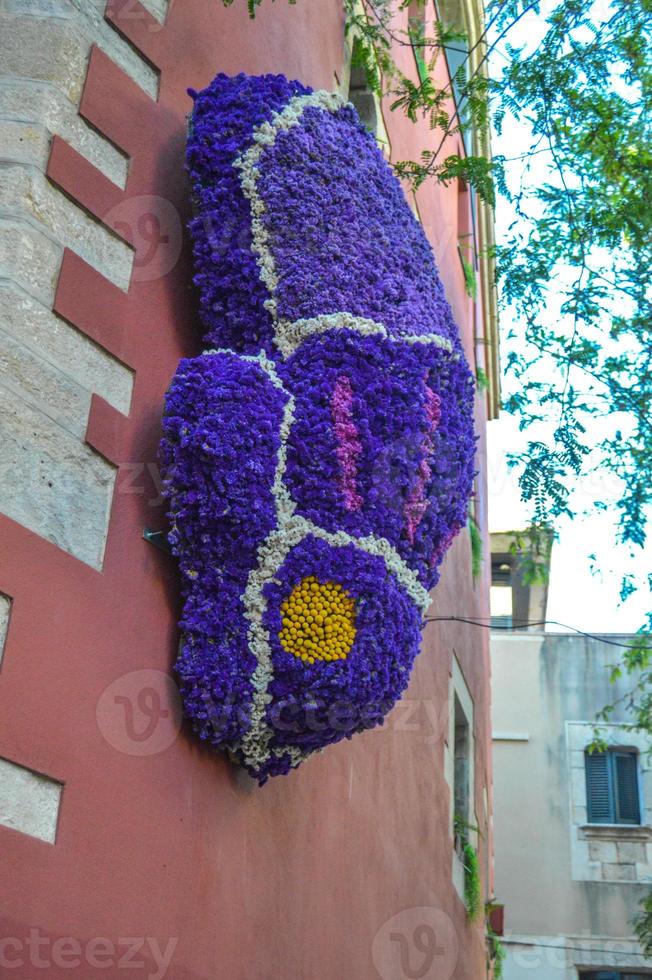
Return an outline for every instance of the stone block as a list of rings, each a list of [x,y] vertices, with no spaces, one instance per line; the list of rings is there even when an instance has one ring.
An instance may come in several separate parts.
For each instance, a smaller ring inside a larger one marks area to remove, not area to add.
[[[572,820],[575,825],[583,825],[587,823],[587,810],[586,806],[582,806],[574,805],[572,808]]]
[[[18,765],[4,758],[0,758],[0,824],[50,843],[55,843],[58,813],[60,804],[62,785],[56,781]]]
[[[583,752],[585,748],[592,740],[592,727],[588,724],[571,722],[567,722],[567,738],[569,749]]]
[[[597,861],[587,861],[582,868],[582,875],[580,880],[587,881],[602,881],[602,870],[603,866],[601,862]]]
[[[77,438],[0,385],[0,511],[98,570],[102,565],[115,477],[114,468]]]
[[[44,171],[48,160],[50,138],[44,126],[29,122],[0,119],[0,157],[3,162],[11,162],[36,167]]]
[[[639,883],[652,883],[652,865],[646,862],[647,863],[636,863],[636,878]]]
[[[649,811],[649,806],[652,801],[652,771],[648,769],[644,769],[641,773],[642,806],[645,811]]]
[[[3,330],[64,373],[86,391],[98,393],[119,411],[128,415],[133,384],[133,375],[131,371],[77,330],[20,289],[5,283],[0,283],[0,321]]]
[[[14,282],[42,303],[51,308],[54,298],[63,252],[61,245],[50,238],[44,230],[19,218],[0,218],[0,278]]]
[[[570,778],[571,798],[573,806],[586,806],[586,778],[584,768],[580,769],[574,768],[570,770]]]
[[[590,860],[611,863],[617,863],[619,861],[616,842],[610,841],[595,841],[593,840],[589,842],[589,856]]]
[[[161,22],[165,20],[170,6],[171,0],[141,0],[143,5],[155,18]]]
[[[4,0],[3,9],[4,26],[0,24],[0,34],[18,32],[23,43],[28,45],[26,52],[14,51],[15,44],[5,42],[9,53],[7,74],[47,80],[55,84],[75,103],[79,102],[85,76],[85,70],[91,44],[95,43],[152,98],[156,98],[158,91],[158,72],[132,48],[104,18],[105,2],[85,0]],[[30,74],[31,51],[40,41],[46,49],[36,61],[36,66]],[[43,30],[44,18],[48,18],[48,31]]]
[[[84,438],[90,405],[90,392],[80,386],[59,369],[51,365],[40,356],[5,332],[0,328],[0,382],[6,390],[13,392],[18,400],[25,402],[54,421],[80,440]]]
[[[129,164],[125,155],[77,115],[91,47],[95,43],[152,98],[158,94],[158,72],[105,20],[105,0],[1,0],[0,11],[0,265],[0,511],[94,567],[101,569],[116,471],[83,442],[92,392],[97,392],[118,410],[128,414],[134,377],[128,369],[51,311],[64,246],[73,250],[121,289],[129,288],[134,251],[48,181],[44,174],[53,133],[57,133],[117,185],[124,188]],[[145,0],[160,21],[167,13],[168,0]],[[7,603],[0,592],[0,656]]]
[[[22,79],[5,79],[0,82],[0,120],[6,120],[9,127],[22,124],[41,127],[46,137],[46,144],[37,154],[34,150],[28,162],[38,162],[40,169],[45,170],[48,156],[51,135],[57,133],[118,186],[124,189],[128,168],[128,158],[120,151],[87,124],[78,114],[77,107],[57,89],[48,83]],[[12,128],[4,129],[4,123],[0,121],[0,138],[3,145],[12,147]],[[28,148],[21,144],[11,157],[3,153],[4,158],[22,160]]]
[[[617,860],[620,862],[646,863],[647,858],[645,842],[631,841],[617,842]]]
[[[602,880],[608,882],[624,882],[636,880],[636,868],[634,864],[603,863],[602,868]]]
[[[45,30],[42,17],[29,16],[30,11],[22,0],[19,4],[4,5],[0,17],[0,77],[15,77],[45,81],[57,87],[73,103],[78,104],[81,94],[85,76],[89,45],[88,41],[76,31],[70,20],[61,17],[49,19]]]
[[[72,249],[123,290],[128,288],[133,260],[133,250],[70,200],[35,169],[12,164],[4,164],[0,169],[0,209],[8,217],[13,217],[32,223],[50,235],[55,241]]]

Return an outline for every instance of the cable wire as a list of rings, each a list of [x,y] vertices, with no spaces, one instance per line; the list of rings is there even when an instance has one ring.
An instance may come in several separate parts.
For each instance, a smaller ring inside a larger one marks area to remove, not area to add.
[[[570,625],[553,620],[546,620],[526,622],[511,626],[499,624],[494,624],[489,621],[484,621],[455,616],[437,616],[424,618],[423,625],[433,622],[456,622],[464,624],[477,626],[498,631],[519,631],[531,627],[555,625],[590,639],[616,647],[633,650],[638,648],[631,644],[621,643],[617,641],[608,639],[602,636],[586,632]],[[648,649],[652,651],[652,647],[645,647]]]
[[[515,946],[526,946],[536,948],[555,949],[561,951],[576,951],[586,953],[598,953],[604,955],[615,955],[623,957],[639,957],[649,961],[652,958],[643,953],[635,951],[612,951],[604,947],[599,948],[589,947],[547,944],[535,941],[537,940],[529,941],[525,938],[513,938],[505,936],[499,938],[507,944]],[[627,965],[613,968],[617,970],[627,969]],[[624,937],[622,941],[631,943],[632,939]],[[618,943],[618,938],[610,941]]]

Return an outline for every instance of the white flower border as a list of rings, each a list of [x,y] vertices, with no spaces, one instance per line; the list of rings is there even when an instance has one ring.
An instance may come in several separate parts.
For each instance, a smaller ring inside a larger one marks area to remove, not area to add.
[[[258,183],[261,175],[258,166],[265,151],[274,145],[279,134],[299,125],[306,109],[315,108],[334,114],[348,104],[341,96],[323,91],[318,91],[311,94],[292,98],[284,108],[254,130],[252,145],[234,161],[233,167],[240,172],[240,183],[243,194],[250,204],[251,217],[252,249],[257,258],[261,279],[270,294],[265,304],[272,318],[275,344],[284,358],[288,357],[311,335],[333,329],[354,330],[362,334],[380,333],[391,341],[413,343],[433,344],[452,353],[452,344],[448,339],[437,334],[391,336],[383,324],[344,311],[291,322],[279,317],[276,293],[279,283],[277,268],[268,233],[262,220],[266,207],[258,189]]]

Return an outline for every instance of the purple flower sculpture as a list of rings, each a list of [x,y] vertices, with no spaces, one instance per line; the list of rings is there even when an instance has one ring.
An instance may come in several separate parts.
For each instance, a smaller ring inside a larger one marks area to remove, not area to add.
[[[206,351],[182,362],[167,394],[161,455],[171,520],[170,540],[184,576],[182,643],[177,666],[186,711],[200,737],[229,754],[261,782],[290,770],[319,748],[381,723],[408,683],[419,647],[422,618],[444,553],[466,520],[474,473],[473,382],[426,236],[407,204],[400,185],[350,104],[279,76],[218,78],[195,98],[186,153],[196,214],[191,227]]]

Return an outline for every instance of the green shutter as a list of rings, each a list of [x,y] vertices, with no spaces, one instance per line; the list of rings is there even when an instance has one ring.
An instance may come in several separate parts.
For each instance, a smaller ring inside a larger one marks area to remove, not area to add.
[[[587,808],[588,823],[611,823],[615,821],[611,783],[611,775],[608,754],[603,752],[585,753]]]
[[[637,756],[635,752],[616,752],[613,755],[614,780],[616,803],[616,820],[620,823],[638,824],[640,820],[637,761]]]
[[[638,765],[636,751],[626,751],[610,750],[605,753],[601,752],[585,753],[585,762],[587,805],[587,818],[589,823],[611,823],[640,824],[640,808],[638,782]]]
[[[580,980],[626,980],[620,974],[606,971],[593,971],[580,974]],[[633,979],[637,980],[637,978]]]

